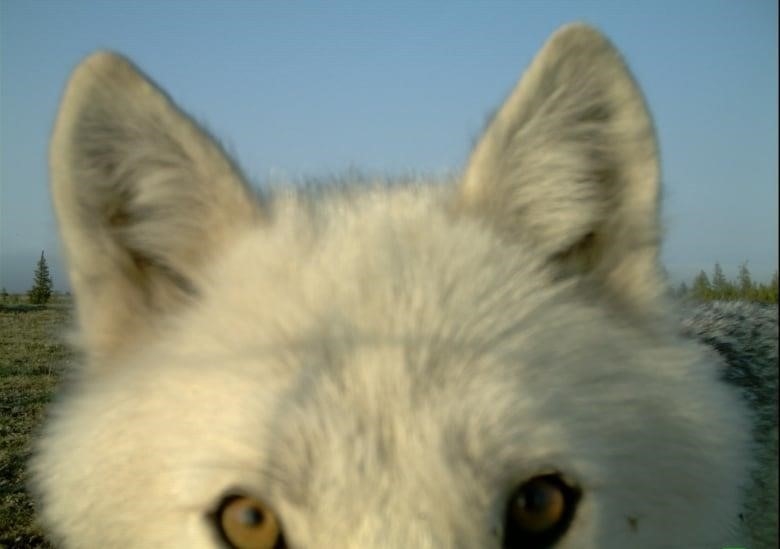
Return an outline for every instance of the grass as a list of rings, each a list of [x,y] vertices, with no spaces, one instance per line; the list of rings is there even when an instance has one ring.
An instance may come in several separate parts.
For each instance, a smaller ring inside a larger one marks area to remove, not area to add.
[[[69,322],[71,311],[69,299],[60,298],[45,306],[30,306],[17,299],[11,304],[0,304],[0,547],[18,548],[49,547],[35,521],[34,505],[26,489],[27,478],[26,463],[30,454],[32,437],[42,421],[45,409],[63,372],[74,360],[73,355],[64,344],[61,337]]]

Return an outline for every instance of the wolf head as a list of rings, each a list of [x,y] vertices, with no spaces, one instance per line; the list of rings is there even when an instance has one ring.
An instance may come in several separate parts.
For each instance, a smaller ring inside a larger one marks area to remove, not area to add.
[[[32,465],[44,522],[55,539],[71,547],[448,548],[600,548],[719,547],[739,542],[736,526],[748,467],[748,421],[741,403],[719,381],[718,365],[698,347],[678,337],[658,264],[659,165],[653,126],[635,81],[609,41],[586,25],[569,25],[554,34],[488,125],[460,180],[451,184],[345,186],[313,197],[287,190],[257,196],[221,147],[125,58],[97,52],[78,66],[65,91],[51,146],[52,189],[74,291],[85,363],[52,411]]]

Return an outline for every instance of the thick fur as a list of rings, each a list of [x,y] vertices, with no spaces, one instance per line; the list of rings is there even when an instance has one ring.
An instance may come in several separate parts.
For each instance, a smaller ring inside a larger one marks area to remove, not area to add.
[[[84,364],[53,408],[31,465],[43,520],[54,540],[68,547],[216,547],[219,543],[209,516],[227,490],[240,490],[260,498],[276,512],[291,548],[500,548],[506,500],[518,484],[540,473],[557,471],[581,489],[581,502],[557,548],[702,548],[752,545],[745,522],[746,497],[756,472],[749,401],[723,380],[726,362],[683,333],[659,272],[659,167],[653,126],[640,91],[616,50],[597,31],[577,23],[553,35],[488,126],[460,180],[444,185],[353,185],[311,195],[286,189],[257,196],[219,145],[127,60],[112,53],[96,53],[78,65],[65,92],[51,144],[52,190],[75,293]]]

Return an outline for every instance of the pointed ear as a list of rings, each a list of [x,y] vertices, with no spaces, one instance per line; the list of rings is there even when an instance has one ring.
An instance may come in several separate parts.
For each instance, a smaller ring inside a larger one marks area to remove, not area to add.
[[[599,32],[585,25],[575,24],[563,28],[552,36],[488,126],[468,164],[458,198],[458,208],[487,220],[508,240],[520,240],[534,248],[562,276],[586,277],[630,304],[652,303],[664,289],[658,270],[659,226],[658,218],[659,178],[658,154],[653,126],[641,93],[618,52]]]
[[[90,354],[112,353],[152,328],[156,320],[183,303],[199,290],[205,265],[234,235],[255,223],[259,208],[240,173],[217,144],[127,60],[113,53],[95,53],[76,68],[68,84],[62,100],[51,143],[50,160],[53,199],[64,244],[71,283],[76,299],[82,336]]]

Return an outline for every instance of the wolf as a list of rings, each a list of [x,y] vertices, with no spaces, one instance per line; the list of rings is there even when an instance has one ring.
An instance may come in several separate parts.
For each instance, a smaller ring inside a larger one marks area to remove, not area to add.
[[[451,181],[403,184],[344,182],[329,189],[253,188],[222,146],[135,66],[119,54],[98,51],[79,64],[66,87],[49,149],[52,193],[76,304],[78,343],[84,358],[50,411],[30,464],[41,520],[53,541],[67,547],[176,547],[401,549],[682,548],[756,547],[776,541],[776,486],[756,472],[773,457],[756,458],[756,417],[747,388],[728,380],[732,365],[679,318],[680,310],[669,296],[660,261],[660,168],[655,132],[645,100],[621,55],[602,33],[580,22],[555,31],[487,125],[461,174]],[[766,323],[764,343],[743,371],[776,371],[777,311]]]

